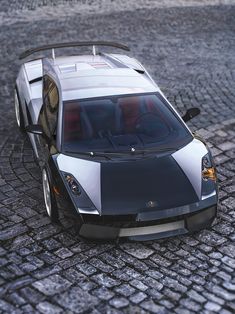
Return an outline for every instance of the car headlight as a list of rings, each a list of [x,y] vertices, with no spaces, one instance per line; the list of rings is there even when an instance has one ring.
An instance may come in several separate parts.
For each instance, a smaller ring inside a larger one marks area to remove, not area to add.
[[[203,180],[207,181],[208,180],[216,181],[216,170],[212,163],[211,158],[209,154],[209,153],[203,157],[202,160],[202,176]]]
[[[74,177],[70,174],[66,173],[64,173],[64,177],[71,191],[74,195],[79,196],[81,194],[81,190],[78,183]]]
[[[68,191],[70,198],[76,209],[80,214],[91,214],[98,215],[99,213],[94,205],[83,188],[72,174],[65,172],[61,171],[61,174],[63,178],[64,183],[66,186],[66,190]]]
[[[202,159],[202,197],[208,196],[216,190],[216,170],[212,161],[212,158],[210,153],[207,153]]]

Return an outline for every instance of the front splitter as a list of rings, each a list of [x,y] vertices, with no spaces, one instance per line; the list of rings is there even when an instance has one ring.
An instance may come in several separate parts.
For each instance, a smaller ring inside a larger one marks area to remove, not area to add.
[[[213,221],[216,215],[216,205],[209,208],[200,211],[195,214],[185,215],[182,219],[167,223],[159,223],[159,221],[153,221],[152,225],[138,227],[128,228],[120,228],[102,225],[88,224],[83,224],[80,229],[79,234],[83,237],[93,239],[107,239],[128,238],[132,240],[141,241],[153,239],[157,239],[184,234],[196,231],[204,228],[210,225]]]

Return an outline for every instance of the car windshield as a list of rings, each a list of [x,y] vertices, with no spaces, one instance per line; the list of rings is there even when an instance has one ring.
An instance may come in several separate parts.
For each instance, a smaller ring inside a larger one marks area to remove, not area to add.
[[[160,94],[122,95],[88,99],[65,101],[64,104],[63,127],[63,150],[70,153],[89,152],[118,152],[138,150],[146,150],[155,148],[163,149],[169,147],[179,147],[185,144],[191,140],[191,134],[178,118]]]

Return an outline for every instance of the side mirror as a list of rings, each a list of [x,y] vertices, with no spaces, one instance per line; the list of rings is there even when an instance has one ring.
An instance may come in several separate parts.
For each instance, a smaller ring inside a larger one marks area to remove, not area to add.
[[[190,120],[196,116],[200,114],[200,109],[196,107],[192,108],[191,108],[187,110],[184,116],[182,116],[182,118],[184,121],[185,122],[186,122]]]
[[[30,125],[26,126],[25,131],[26,129],[26,132],[32,133],[36,135],[44,135],[43,129],[42,129],[41,125],[35,124],[34,125]]]

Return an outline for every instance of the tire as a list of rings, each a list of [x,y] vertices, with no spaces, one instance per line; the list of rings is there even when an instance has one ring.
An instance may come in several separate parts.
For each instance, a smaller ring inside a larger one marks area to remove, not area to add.
[[[21,106],[18,95],[17,89],[15,87],[14,95],[15,111],[16,121],[19,128],[22,132],[25,132],[25,126],[24,122],[22,109]]]
[[[56,222],[55,223],[59,222],[58,209],[56,201],[52,187],[52,185],[50,177],[46,168],[44,167],[42,170],[42,178],[43,192],[45,205],[47,214],[52,222]]]

